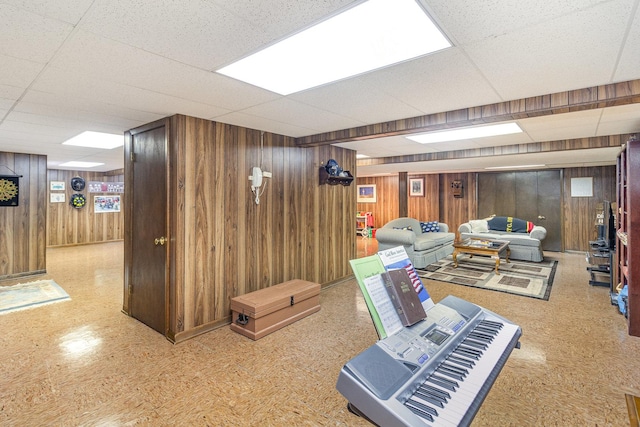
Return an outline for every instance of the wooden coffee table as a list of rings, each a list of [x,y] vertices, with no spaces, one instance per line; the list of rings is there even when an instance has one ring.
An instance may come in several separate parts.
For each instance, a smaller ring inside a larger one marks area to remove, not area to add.
[[[470,238],[463,241],[453,242],[454,250],[452,255],[454,263],[454,268],[458,267],[457,255],[461,253],[465,253],[470,255],[471,258],[474,255],[480,255],[489,256],[493,259],[495,259],[495,271],[496,275],[499,275],[500,255],[505,251],[505,261],[509,263],[510,250],[508,245],[508,241],[474,238]]]

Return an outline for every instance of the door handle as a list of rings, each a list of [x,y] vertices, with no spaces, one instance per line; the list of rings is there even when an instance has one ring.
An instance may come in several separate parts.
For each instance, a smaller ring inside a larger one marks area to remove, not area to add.
[[[541,220],[546,220],[546,217],[542,215],[538,215],[538,219]]]
[[[157,247],[159,245],[162,246],[168,241],[168,239],[164,237],[159,237],[161,238],[155,238],[154,242]]]

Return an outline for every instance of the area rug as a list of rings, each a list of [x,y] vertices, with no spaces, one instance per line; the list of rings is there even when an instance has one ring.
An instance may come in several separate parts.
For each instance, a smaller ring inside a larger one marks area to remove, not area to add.
[[[9,286],[0,286],[0,314],[37,307],[48,304],[69,300],[70,296],[53,280],[42,280]]]
[[[458,268],[453,268],[453,258],[449,256],[418,271],[420,277],[428,279],[502,292],[545,300],[549,299],[557,264],[557,261],[541,262],[510,261],[508,264],[501,259],[499,269],[499,275],[495,275],[495,260],[487,257],[477,256],[470,257],[466,254],[459,254],[458,259]]]

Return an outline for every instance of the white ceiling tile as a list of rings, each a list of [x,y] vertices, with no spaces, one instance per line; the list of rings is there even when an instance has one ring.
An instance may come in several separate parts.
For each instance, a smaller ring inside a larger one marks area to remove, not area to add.
[[[246,128],[260,130],[286,136],[295,137],[312,134],[314,130],[286,123],[279,122],[269,119],[255,116],[240,111],[222,115],[209,117],[210,120],[222,123],[244,127]]]
[[[199,117],[208,117],[226,113],[228,110],[178,97],[171,96],[121,84],[102,81],[91,78],[84,75],[53,68],[49,68],[38,80],[32,89],[62,95],[66,94],[76,97],[85,97],[89,94],[104,103],[127,106],[132,109],[145,111],[156,114],[167,116],[179,113]]]
[[[76,25],[94,1],[95,0],[59,0],[55,1],[47,0],[2,0],[2,3],[9,4],[33,13]]]
[[[520,0],[490,0],[480,1],[452,0],[429,0],[427,8],[433,12],[438,22],[448,35],[461,44],[467,44],[481,40],[495,38],[510,32],[537,25],[544,22],[590,8],[603,2],[603,0],[564,0],[560,2],[556,2],[551,6],[548,0],[531,0],[524,2]]]
[[[269,119],[276,121],[309,129],[313,129],[317,132],[328,130],[337,130],[360,126],[365,124],[356,120],[314,107],[286,98],[282,98],[270,102],[245,109],[244,112],[248,114]],[[322,127],[318,126],[319,122],[323,124]]]
[[[100,80],[114,82],[152,91],[221,107],[228,110],[235,109],[243,109],[249,106],[262,103],[280,97],[273,93],[221,75],[197,68],[118,42],[100,37],[84,31],[78,31],[64,47],[52,62],[52,66],[93,77]]]
[[[8,100],[16,101],[23,93],[25,89],[13,86],[0,84],[0,98]]]
[[[179,2],[168,0],[140,0],[133,2],[126,0],[97,0],[79,27],[101,36],[115,40],[197,67],[210,70],[215,67],[237,59],[238,52],[246,52],[267,41],[261,30],[212,2],[204,0],[191,0],[187,2]]]
[[[454,110],[484,103],[488,104],[503,101],[477,69],[458,48],[451,48],[436,53],[379,70],[362,76],[362,80],[370,86],[409,105],[425,114]]]
[[[22,103],[17,108],[18,111],[35,112],[44,114],[44,110],[52,110],[57,112],[61,112],[60,115],[75,117],[81,117],[86,114],[90,114],[94,117],[113,123],[122,120],[132,120],[140,125],[154,121],[165,117],[164,115],[133,109],[129,106],[105,103],[93,96],[86,98],[74,97],[67,93],[56,94],[34,90],[29,90],[22,99]]]
[[[10,86],[16,88],[27,88],[32,82],[43,68],[42,64],[37,63],[0,54],[0,83],[3,86]]]
[[[392,120],[418,116],[424,114],[419,110],[398,99],[398,98],[383,91],[378,87],[367,84],[361,76],[343,81],[290,95],[290,99],[343,116],[352,118],[360,122],[369,124]]]
[[[590,86],[596,84],[610,81],[625,32],[625,23],[629,18],[632,1],[620,1],[606,2],[577,13],[564,16],[487,40],[471,44],[464,47],[469,56],[500,94],[503,99],[516,99]]]
[[[0,3],[0,24],[0,54],[42,63],[48,62],[74,28],[70,24],[48,18],[23,10],[11,5]]]
[[[615,82],[636,79],[638,75],[638,70],[640,70],[640,7],[637,7],[635,17],[629,26],[628,31],[618,64],[616,68],[613,79]]]
[[[591,137],[596,136],[597,127],[602,113],[602,109],[594,109],[569,113],[523,119],[518,121],[522,129],[535,141],[541,142],[544,141]]]

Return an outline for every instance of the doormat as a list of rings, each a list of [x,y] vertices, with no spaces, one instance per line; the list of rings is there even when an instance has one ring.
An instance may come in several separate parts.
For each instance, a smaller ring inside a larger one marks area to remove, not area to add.
[[[5,314],[10,312],[32,308],[63,301],[70,299],[70,296],[56,283],[52,280],[41,280],[10,286],[0,286],[0,314]]]
[[[458,259],[458,268],[453,268],[453,258],[449,256],[418,271],[420,277],[433,280],[496,291],[545,300],[549,298],[558,261],[542,262],[538,263],[512,260],[508,263],[501,260],[499,268],[499,275],[495,275],[495,260],[487,257],[477,256],[470,257],[466,254],[459,254]]]

